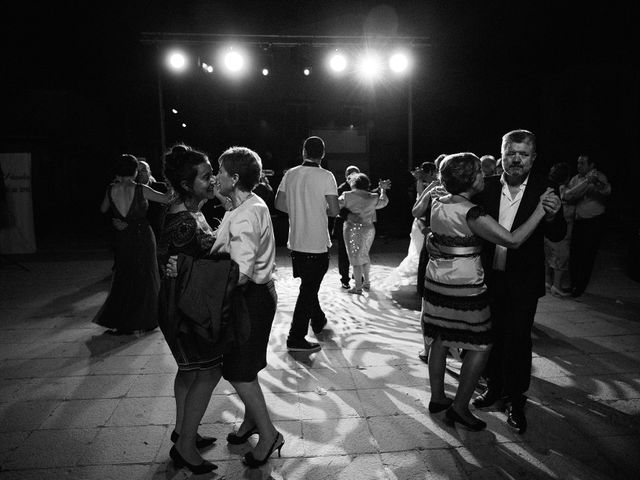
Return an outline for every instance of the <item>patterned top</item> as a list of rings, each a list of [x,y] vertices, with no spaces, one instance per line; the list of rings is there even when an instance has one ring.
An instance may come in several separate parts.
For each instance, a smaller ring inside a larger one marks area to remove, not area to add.
[[[203,257],[208,254],[215,241],[215,236],[214,232],[207,222],[202,212],[196,212],[183,211],[179,212],[167,214],[162,233],[158,242],[158,255],[165,264],[169,256],[181,253],[197,258]]]

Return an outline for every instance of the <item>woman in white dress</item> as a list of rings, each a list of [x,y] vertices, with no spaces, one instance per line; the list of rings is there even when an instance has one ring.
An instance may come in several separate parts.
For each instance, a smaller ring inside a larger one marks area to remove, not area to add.
[[[418,268],[420,253],[424,243],[424,233],[425,225],[422,219],[418,218],[414,218],[410,233],[410,242],[407,254],[397,267],[393,270],[383,283],[386,290],[393,290],[403,286],[415,285],[417,281]],[[415,177],[416,184],[416,200],[420,198],[423,192],[436,180],[437,174],[437,168],[433,162],[424,162],[410,173]]]

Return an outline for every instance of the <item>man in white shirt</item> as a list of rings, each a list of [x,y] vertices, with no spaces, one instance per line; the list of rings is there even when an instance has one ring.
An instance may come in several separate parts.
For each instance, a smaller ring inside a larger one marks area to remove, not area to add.
[[[319,334],[328,322],[319,302],[318,292],[329,265],[329,250],[331,243],[328,228],[328,216],[335,217],[339,212],[339,206],[336,180],[331,172],[320,167],[325,151],[324,143],[321,138],[313,136],[306,139],[303,146],[303,164],[286,171],[278,188],[275,199],[275,208],[289,214],[289,230],[287,247],[291,250],[293,276],[301,279],[299,295],[295,307],[287,342],[288,351],[315,352],[320,350],[320,345],[307,341],[305,337],[310,323],[315,334]]]
[[[611,193],[611,186],[606,176],[595,168],[595,162],[587,155],[579,155],[577,162],[577,174],[570,181],[567,189],[564,193],[564,200],[576,206],[576,210],[570,248],[570,272],[572,287],[572,297],[578,297],[583,293],[589,282],[598,249],[605,227],[605,203],[607,198]]]

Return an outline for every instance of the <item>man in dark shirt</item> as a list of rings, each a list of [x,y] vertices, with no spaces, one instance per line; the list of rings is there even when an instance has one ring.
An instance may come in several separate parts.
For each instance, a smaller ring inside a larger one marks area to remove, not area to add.
[[[338,246],[338,266],[342,288],[346,289],[350,288],[349,281],[350,283],[349,269],[350,265],[344,242],[343,231],[343,223],[348,213],[348,209],[341,209],[339,215],[335,217],[332,232]],[[357,166],[351,165],[346,168],[345,173],[345,181],[338,186],[338,196],[339,196],[346,191],[352,190],[348,182],[348,177],[352,174],[361,172]]]

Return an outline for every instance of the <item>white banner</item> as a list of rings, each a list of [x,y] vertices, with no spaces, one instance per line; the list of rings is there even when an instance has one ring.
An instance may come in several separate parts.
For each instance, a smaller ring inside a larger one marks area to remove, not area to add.
[[[0,164],[4,177],[4,182],[6,189],[6,197],[9,213],[12,219],[11,225],[5,228],[0,228],[0,254],[11,254],[34,253],[36,249],[36,243],[33,218],[32,189],[31,174],[31,153],[0,153]]]

